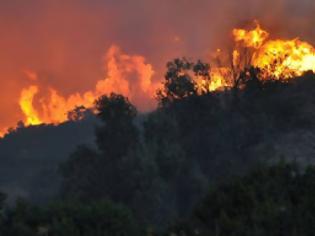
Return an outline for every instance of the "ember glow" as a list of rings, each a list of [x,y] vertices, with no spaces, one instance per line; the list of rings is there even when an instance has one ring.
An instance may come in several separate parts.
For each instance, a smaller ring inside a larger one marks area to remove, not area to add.
[[[221,88],[226,88],[230,86],[231,82],[229,79],[231,77],[231,73],[229,69],[230,68],[221,67],[217,67],[219,68],[212,68],[210,74],[211,78],[211,82],[209,86],[208,91],[212,92],[218,90],[223,89]]]

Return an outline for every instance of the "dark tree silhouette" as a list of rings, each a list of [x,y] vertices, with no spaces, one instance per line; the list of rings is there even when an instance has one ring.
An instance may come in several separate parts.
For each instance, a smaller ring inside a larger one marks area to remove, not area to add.
[[[83,106],[77,106],[76,108],[69,112],[67,116],[68,116],[68,120],[73,121],[79,121],[84,119],[89,112],[89,110]]]
[[[161,91],[160,89],[157,94],[160,105],[163,106],[171,102],[185,98],[190,96],[197,95],[199,87],[197,87],[196,80],[197,77],[201,77],[205,82],[205,87],[210,81],[210,73],[209,75],[210,68],[209,64],[204,63],[198,59],[196,64],[184,58],[182,59],[176,59],[167,63],[167,71],[165,77],[164,87]],[[209,90],[200,88],[203,92],[207,92]]]
[[[187,221],[177,224],[171,231],[180,233],[182,235],[198,235],[202,236],[211,235],[234,235],[238,236],[249,235],[255,236],[268,235],[274,236],[283,235],[293,236],[300,235],[310,236],[314,234],[314,229],[315,219],[314,215],[315,207],[314,203],[315,185],[315,171],[314,167],[310,167],[302,171],[299,167],[294,164],[288,165],[282,163],[272,167],[263,167],[257,168],[249,174],[241,178],[235,179],[220,185],[212,189],[206,198],[198,205],[191,218]]]
[[[137,111],[135,107],[130,103],[128,99],[120,95],[112,93],[110,96],[103,96],[99,98],[96,102],[97,115],[104,124],[96,129],[96,139],[99,150],[101,150],[108,159],[113,158],[118,158],[126,155],[129,150],[135,147],[138,141],[138,132],[136,127],[134,123],[134,119],[137,115]]]
[[[46,206],[38,207],[22,202],[18,202],[16,206],[7,213],[2,226],[0,224],[0,235],[11,236],[33,236],[37,235],[42,236],[52,235],[67,236],[125,236],[136,236],[141,235],[140,227],[136,224],[132,215],[128,209],[122,206],[114,204],[108,201],[101,201],[85,204],[71,201],[73,202],[59,202]]]

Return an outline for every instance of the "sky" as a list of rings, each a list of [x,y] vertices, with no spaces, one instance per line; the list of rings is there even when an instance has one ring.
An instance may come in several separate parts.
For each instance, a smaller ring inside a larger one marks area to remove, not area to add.
[[[209,53],[217,48],[224,48],[229,44],[231,28],[242,27],[256,19],[276,37],[286,37],[293,38],[297,36],[314,44],[315,40],[315,1],[310,0],[146,0],[5,0],[0,2],[0,124],[0,128],[14,126],[17,121],[25,119],[19,105],[19,99],[22,89],[35,83],[43,88],[41,92],[43,97],[50,88],[54,88],[62,97],[67,97],[74,93],[82,94],[87,91],[94,90],[98,81],[105,78],[109,72],[107,57],[109,50],[115,45],[124,56],[130,55],[132,61],[126,63],[134,63],[132,59],[141,57],[141,65],[150,65],[154,74],[152,78],[152,83],[158,83],[163,77],[166,62],[177,57],[186,57],[207,59]],[[145,102],[146,96],[135,95],[135,104],[142,110],[148,110],[154,108],[154,102]],[[125,76],[136,95],[139,87],[134,85],[139,82],[135,74]]]

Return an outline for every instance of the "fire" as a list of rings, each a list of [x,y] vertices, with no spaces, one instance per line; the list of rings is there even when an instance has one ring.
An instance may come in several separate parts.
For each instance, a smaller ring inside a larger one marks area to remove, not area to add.
[[[6,132],[7,134],[7,129],[2,129],[0,132],[0,138],[5,136]]]
[[[211,92],[222,89],[223,88],[230,87],[230,82],[228,79],[230,76],[230,72],[227,68],[221,67],[223,68],[214,68],[212,69],[210,74],[211,78],[211,82],[208,90]]]
[[[298,76],[302,75],[305,71],[311,71],[315,72],[315,49],[309,44],[298,39],[288,41],[280,40],[273,40],[266,42],[254,56],[254,65],[265,70],[269,76],[273,76],[276,78],[282,78],[286,79],[294,76]]]
[[[246,47],[248,47],[258,49],[262,46],[265,41],[269,36],[269,33],[261,28],[259,24],[256,21],[256,28],[252,30],[247,31],[244,29],[234,29],[232,33],[233,33],[234,39],[236,43],[240,43]]]
[[[263,74],[263,78],[270,79],[287,79],[299,76],[308,71],[313,71],[315,74],[315,48],[310,44],[299,39],[287,40],[275,39],[269,39],[270,34],[260,26],[258,22],[255,22],[256,25],[254,29],[247,30],[245,29],[233,29],[232,33],[234,40],[235,46],[231,56],[232,66],[222,66],[220,61],[217,67],[212,68],[210,75],[211,75],[211,83],[209,84],[208,91],[214,91],[224,88],[228,89],[233,86],[233,81],[235,76],[247,67],[252,66],[262,69]],[[217,61],[217,57],[222,56],[222,50],[218,49],[216,52],[215,61]],[[199,82],[198,87],[204,86],[205,85]]]
[[[134,56],[123,54],[119,47],[113,45],[108,51],[105,57],[105,69],[107,72],[107,76],[103,79],[96,82],[95,89],[82,94],[76,93],[66,97],[62,96],[54,88],[49,88],[49,92],[48,96],[39,96],[40,87],[38,85],[34,84],[25,89],[22,90],[19,103],[25,117],[24,121],[26,125],[36,125],[44,123],[57,124],[64,122],[68,120],[68,113],[77,107],[93,108],[94,102],[99,96],[113,92],[119,93],[129,97],[131,101],[136,102],[144,96],[146,100],[154,96],[154,92],[157,88],[157,84],[152,83],[152,78],[154,73],[153,68],[150,64],[145,64],[145,59],[141,56],[136,55]],[[31,76],[30,80],[35,81],[37,80],[33,79],[38,77],[35,72],[30,72],[26,73]],[[133,81],[129,80],[133,74],[137,78]],[[34,100],[36,100],[36,105],[34,104]]]
[[[287,40],[276,39],[274,40],[269,40],[269,33],[261,28],[258,22],[256,28],[252,30],[236,29],[233,30],[233,34],[236,44],[242,44],[234,51],[233,56],[234,65],[239,64],[240,56],[242,54],[241,50],[245,48],[253,50],[252,55],[249,55],[250,59],[247,63],[259,68],[262,69],[266,77],[271,77],[275,79],[286,79],[301,75],[307,71],[311,71],[315,72],[315,50],[312,45],[299,39]]]
[[[26,117],[26,119],[25,123],[28,125],[37,125],[42,123],[42,122],[39,117],[38,113],[34,107],[33,108],[33,103],[34,97],[38,92],[38,87],[33,85],[28,88],[22,90],[21,94],[20,103],[21,110],[22,110]]]
[[[56,124],[67,121],[69,118],[68,114],[77,107],[92,108],[95,101],[99,96],[113,92],[121,94],[127,97],[142,110],[146,110],[152,107],[154,103],[148,103],[143,107],[144,101],[154,101],[155,92],[161,86],[161,82],[153,82],[154,70],[152,65],[146,62],[145,57],[138,55],[130,55],[123,53],[119,47],[114,45],[107,52],[104,58],[104,70],[107,72],[103,79],[97,81],[94,88],[89,90],[82,94],[76,93],[65,96],[55,89],[50,87],[43,87],[40,83],[40,77],[36,72],[29,70],[24,71],[28,77],[31,84],[22,90],[20,95],[19,102],[20,108],[24,115],[24,125],[38,125],[43,123]],[[231,62],[225,63],[219,63],[209,71],[210,78],[201,78],[197,79],[196,83],[201,94],[205,92],[210,92],[226,88],[228,89],[233,86],[233,81],[238,72],[247,67],[252,65],[261,69],[265,78],[278,79],[282,78],[287,79],[301,75],[307,71],[311,71],[315,72],[315,50],[312,45],[299,39],[286,40],[280,39],[270,39],[270,34],[266,31],[256,22],[255,28],[250,30],[242,29],[234,29],[232,33],[234,40],[235,46],[230,57],[225,54],[225,58],[231,58]],[[223,55],[223,50],[219,49],[215,53],[219,57]],[[0,137],[6,134],[6,130],[0,129]]]

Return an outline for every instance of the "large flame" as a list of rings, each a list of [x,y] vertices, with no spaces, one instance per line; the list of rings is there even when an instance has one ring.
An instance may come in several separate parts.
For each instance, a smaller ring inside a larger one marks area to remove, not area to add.
[[[42,122],[37,111],[36,110],[33,105],[34,96],[38,93],[38,87],[34,85],[33,85],[28,88],[22,90],[21,95],[20,102],[20,106],[22,110],[26,117],[26,119],[25,123],[29,125],[37,125],[42,123]]]
[[[75,93],[68,96],[64,96],[54,88],[44,87],[39,83],[40,79],[36,72],[29,70],[25,71],[31,82],[29,86],[23,89],[20,96],[19,103],[21,110],[25,117],[23,121],[25,125],[36,125],[44,123],[57,124],[67,121],[69,118],[68,114],[77,107],[82,107],[89,108],[93,107],[94,102],[99,96],[113,92],[121,94],[128,97],[132,102],[139,106],[145,104],[144,101],[152,101],[156,90],[161,86],[160,82],[153,83],[152,79],[154,74],[154,70],[152,65],[147,63],[143,56],[135,55],[128,55],[122,52],[120,48],[114,45],[108,51],[105,56],[105,66],[106,76],[102,79],[96,82],[94,89],[89,90],[82,94]],[[260,68],[263,71],[265,78],[278,79],[282,78],[287,79],[301,75],[307,71],[311,71],[315,72],[315,50],[312,45],[299,39],[286,40],[280,39],[269,39],[270,34],[266,31],[256,22],[256,27],[250,30],[242,29],[234,29],[232,32],[234,39],[235,46],[230,57],[232,62],[224,65],[220,63],[209,71],[210,81],[202,78],[196,83],[201,92],[210,92],[224,88],[230,88],[233,84],[233,76],[239,71],[250,65]],[[6,133],[6,129],[0,129],[0,137]],[[142,107],[142,110],[152,106],[152,103],[148,103],[146,107]],[[217,53],[222,54],[222,50],[218,50]]]
[[[248,31],[244,29],[233,29],[233,33],[234,39],[236,43],[240,43],[244,45],[245,47],[249,47],[257,49],[261,47],[266,39],[269,37],[269,33],[261,28],[259,24],[256,21],[256,28]]]
[[[311,71],[315,72],[315,51],[313,47],[308,43],[302,41],[298,39],[288,41],[280,40],[272,40],[265,43],[254,56],[253,60],[253,64],[258,67],[263,69],[268,75],[277,78],[289,78],[294,76],[298,76],[302,75],[305,71]]]
[[[22,90],[19,104],[25,116],[25,120],[24,121],[26,125],[37,125],[43,123],[50,123],[57,124],[68,120],[68,113],[77,107],[83,106],[86,108],[90,108],[93,106],[94,102],[99,96],[113,92],[119,93],[129,97],[131,101],[135,102],[140,99],[149,99],[154,96],[154,92],[157,88],[157,84],[153,84],[152,79],[154,72],[151,65],[145,63],[145,59],[141,56],[136,55],[134,56],[127,55],[122,53],[119,47],[113,45],[108,51],[105,57],[105,69],[107,72],[107,76],[103,79],[97,82],[94,90],[88,91],[83,94],[76,93],[66,97],[62,96],[54,88],[49,88],[49,96],[39,96],[38,94],[40,89],[38,85],[33,84],[27,88]],[[36,99],[37,105],[34,104],[35,94],[39,97]],[[33,77],[37,77],[33,71],[32,73],[28,73]],[[135,77],[133,81],[131,79],[132,75]]]
[[[233,32],[234,39],[236,43],[241,43],[241,49],[236,49],[233,56],[235,64],[239,63],[239,57],[241,54],[241,50],[245,48],[252,49],[253,53],[249,55],[250,59],[248,63],[263,70],[266,77],[271,77],[274,79],[286,79],[301,75],[307,71],[311,71],[315,72],[315,50],[312,45],[299,39],[286,40],[278,39],[274,39],[268,40],[269,36],[269,33],[261,28],[258,22],[256,28],[252,30],[234,29]]]

